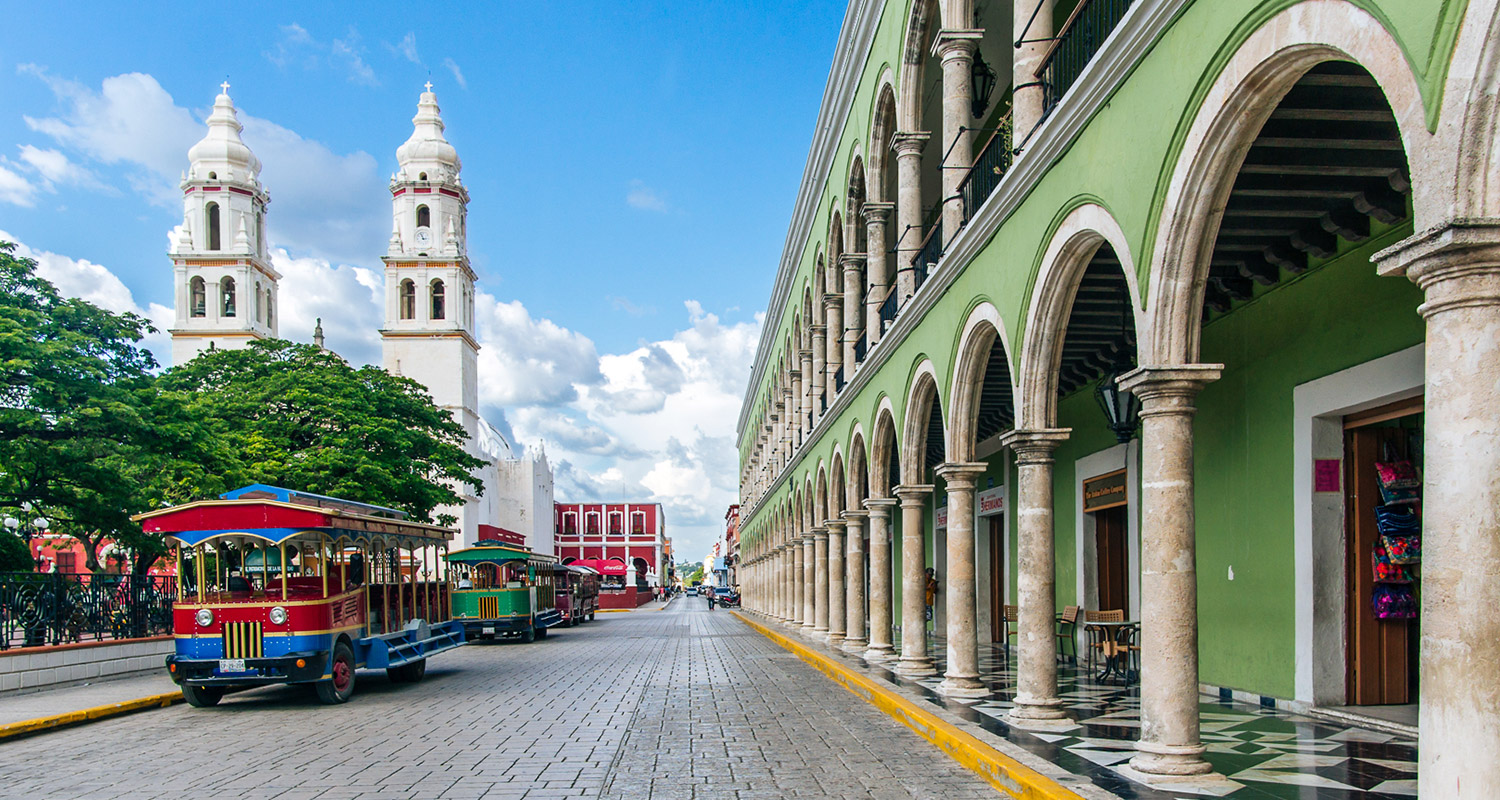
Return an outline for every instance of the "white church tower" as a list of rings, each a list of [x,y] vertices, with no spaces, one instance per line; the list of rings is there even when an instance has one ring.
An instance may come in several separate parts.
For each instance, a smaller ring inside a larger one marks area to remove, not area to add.
[[[175,232],[169,255],[174,265],[176,319],[171,334],[173,363],[181,365],[206,348],[241,348],[252,339],[277,337],[277,284],[280,276],[270,264],[265,235],[269,195],[259,181],[261,163],[240,137],[242,129],[225,82],[208,119],[208,134],[188,151],[190,165],[181,182],[184,199],[184,221]]]
[[[439,407],[448,409],[469,435],[469,452],[488,461],[497,456],[486,451],[478,409],[477,343],[474,331],[474,274],[468,262],[466,243],[466,217],[468,194],[459,177],[461,163],[454,147],[444,137],[444,125],[430,81],[421,95],[411,137],[397,149],[398,170],[389,181],[393,204],[393,228],[385,263],[385,325],[381,331],[384,369],[425,384]],[[464,543],[476,541],[478,523],[492,524],[482,513],[478,498],[463,490],[464,508],[443,510],[457,515]]]

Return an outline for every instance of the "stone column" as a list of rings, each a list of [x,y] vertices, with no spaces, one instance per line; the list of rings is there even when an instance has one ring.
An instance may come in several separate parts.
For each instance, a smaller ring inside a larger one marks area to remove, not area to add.
[[[1500,782],[1500,668],[1500,580],[1500,482],[1500,305],[1500,219],[1462,219],[1422,232],[1374,256],[1382,275],[1406,275],[1426,293],[1419,310],[1426,322],[1423,535],[1420,662],[1421,688],[1418,795],[1466,800],[1494,795]]]
[[[800,590],[802,601],[800,629],[806,632],[812,632],[815,627],[815,574],[816,555],[815,550],[815,536],[811,531],[803,535],[801,542],[802,569]]]
[[[828,631],[828,592],[829,588],[828,571],[828,531],[820,526],[813,530],[813,616],[813,633],[820,638],[826,638]]]
[[[803,544],[803,537],[799,535],[794,541],[792,548],[794,556],[793,588],[794,602],[794,612],[791,620],[793,627],[800,628],[804,626],[811,627],[811,616],[810,612],[805,613],[806,603],[810,598],[810,592],[806,588],[804,576],[806,571],[810,566],[810,560]]]
[[[1204,386],[1218,378],[1223,365],[1143,366],[1120,377],[1118,386],[1137,395],[1142,400],[1141,557],[1141,734],[1131,766],[1142,772],[1167,775],[1193,775],[1211,772],[1199,734],[1193,425],[1193,399]]]
[[[842,352],[839,340],[843,332],[842,312],[843,298],[841,294],[828,293],[824,295],[825,317],[827,328],[830,333],[827,337],[826,373],[827,405],[831,406],[840,391],[834,376],[842,364]],[[847,371],[843,376],[847,382],[848,376]],[[838,270],[835,265],[829,270]]]
[[[898,197],[896,237],[896,287],[899,308],[904,307],[916,288],[914,262],[921,245],[924,233],[922,228],[921,153],[930,136],[927,132],[896,133],[895,143],[898,165]]]
[[[1053,450],[1068,437],[1069,429],[1012,430],[1001,441],[1016,454],[1018,478],[1017,538],[1018,542],[1018,636],[1017,691],[1009,718],[1023,727],[1058,720],[1064,716],[1057,690],[1056,654],[1055,548],[1053,518]]]
[[[845,610],[845,635],[843,648],[852,652],[862,652],[867,645],[865,615],[866,595],[864,547],[864,523],[868,513],[862,510],[844,511],[843,516],[846,523],[844,576],[846,593]]]
[[[1020,146],[1041,120],[1043,112],[1043,90],[1035,73],[1052,43],[1054,0],[1013,0],[1013,18],[1014,41],[1024,41],[1022,45],[1015,49],[1013,59],[1013,114],[1014,146]]]
[[[824,522],[827,529],[827,613],[828,640],[831,644],[838,645],[842,643],[845,637],[846,613],[845,609],[844,560],[845,547],[844,543],[845,523],[843,519],[830,519]]]
[[[863,253],[846,253],[840,258],[843,265],[843,291],[842,304],[843,334],[842,362],[845,366],[845,382],[852,380],[853,372],[856,367],[856,346],[863,334],[861,330],[864,311],[862,296],[865,286],[864,269],[867,256]]]
[[[770,582],[771,592],[771,615],[778,620],[784,620],[786,611],[784,578],[785,574],[785,555],[784,548],[779,545],[772,552],[768,564],[767,578]]]
[[[865,301],[865,335],[867,347],[873,347],[879,340],[881,334],[880,307],[892,285],[891,262],[888,251],[887,230],[895,205],[890,202],[866,202],[863,206],[867,230],[867,246],[866,259],[868,284]],[[870,172],[872,179],[879,180],[879,175]]]
[[[985,463],[947,463],[938,468],[938,474],[946,483],[948,514],[947,532],[946,619],[947,660],[944,680],[938,687],[939,693],[962,697],[981,697],[989,694],[989,690],[979,678],[977,640],[975,514],[975,480],[988,469]]]
[[[801,551],[799,546],[784,542],[782,546],[782,570],[781,579],[783,586],[783,602],[782,621],[789,625],[798,624],[797,613],[800,608],[800,601],[796,593],[796,583],[795,578],[800,575],[800,566],[797,559],[797,552]]]
[[[788,407],[790,418],[798,421],[793,430],[793,441],[794,449],[805,439],[806,427],[801,421],[805,418],[804,391],[804,377],[802,371],[794,369],[789,374],[791,382],[791,392],[789,398]]]
[[[865,659],[871,661],[887,661],[895,654],[892,639],[892,605],[891,512],[898,502],[893,498],[872,498],[865,499],[864,505],[868,512],[870,532],[869,645],[864,654]]]
[[[942,176],[944,249],[963,226],[966,212],[959,191],[973,161],[972,69],[974,54],[984,33],[978,30],[945,30],[939,33],[933,52],[942,59],[942,123],[943,165]]]
[[[901,675],[917,677],[936,675],[936,669],[932,658],[928,655],[925,610],[925,582],[924,511],[927,499],[933,489],[930,484],[897,486],[894,490],[899,499],[902,516],[902,648],[896,670]]]
[[[822,325],[812,325],[813,347],[802,351],[804,369],[811,371],[812,377],[809,394],[809,425],[816,424],[822,413],[818,407],[817,399],[825,396],[825,387],[828,377],[824,359],[826,354],[826,328]]]

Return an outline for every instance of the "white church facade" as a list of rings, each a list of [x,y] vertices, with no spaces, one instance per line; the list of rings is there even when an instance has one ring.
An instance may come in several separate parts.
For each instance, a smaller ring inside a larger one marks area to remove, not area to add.
[[[446,140],[438,103],[429,83],[420,97],[411,137],[397,149],[397,170],[390,179],[393,226],[384,261],[384,323],[380,331],[383,368],[424,384],[438,406],[448,410],[468,435],[467,450],[487,464],[476,473],[483,491],[459,486],[461,505],[437,510],[455,515],[462,547],[479,539],[482,525],[520,533],[535,552],[553,553],[553,475],[543,450],[531,447],[520,453],[479,414],[478,345],[475,327],[475,274],[470,265],[466,247],[468,193],[460,178],[461,162],[454,146]],[[269,194],[259,180],[261,164],[241,138],[242,127],[225,85],[216,99],[205,138],[189,150],[190,167],[183,177],[184,221],[174,234],[172,251],[176,319],[171,332],[173,364],[182,364],[205,349],[242,347],[256,338],[276,338],[279,275],[271,264],[265,233]]]

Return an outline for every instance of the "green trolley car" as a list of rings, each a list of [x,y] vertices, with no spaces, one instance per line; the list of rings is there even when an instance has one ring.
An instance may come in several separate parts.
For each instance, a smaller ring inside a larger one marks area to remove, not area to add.
[[[462,622],[468,641],[515,636],[526,642],[546,637],[548,628],[562,623],[563,616],[556,606],[555,577],[556,557],[533,553],[523,547],[494,540],[481,540],[472,547],[448,553],[446,557],[450,590],[452,619]]]

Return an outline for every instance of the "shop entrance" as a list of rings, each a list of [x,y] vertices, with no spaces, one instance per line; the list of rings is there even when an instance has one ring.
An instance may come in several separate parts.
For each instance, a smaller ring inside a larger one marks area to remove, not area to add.
[[[990,603],[991,641],[1002,645],[1006,643],[1006,624],[1003,613],[1006,602],[1005,588],[1006,584],[1005,577],[1006,558],[1005,549],[1002,545],[1004,533],[1003,516],[987,516],[990,541]]]
[[[1408,600],[1414,610],[1421,591],[1420,564],[1393,564],[1377,573],[1376,552],[1390,560],[1392,535],[1403,535],[1391,520],[1405,519],[1408,512],[1421,519],[1421,488],[1381,490],[1382,469],[1390,476],[1391,466],[1409,462],[1420,475],[1422,456],[1422,400],[1421,396],[1344,417],[1344,479],[1347,627],[1346,680],[1347,704],[1362,706],[1399,706],[1418,703],[1418,673],[1419,617],[1398,611]],[[1383,527],[1377,509],[1388,515]]]
[[[1097,572],[1096,579],[1099,609],[1107,610],[1118,609],[1129,611],[1127,533],[1127,506],[1121,504],[1094,513]]]

